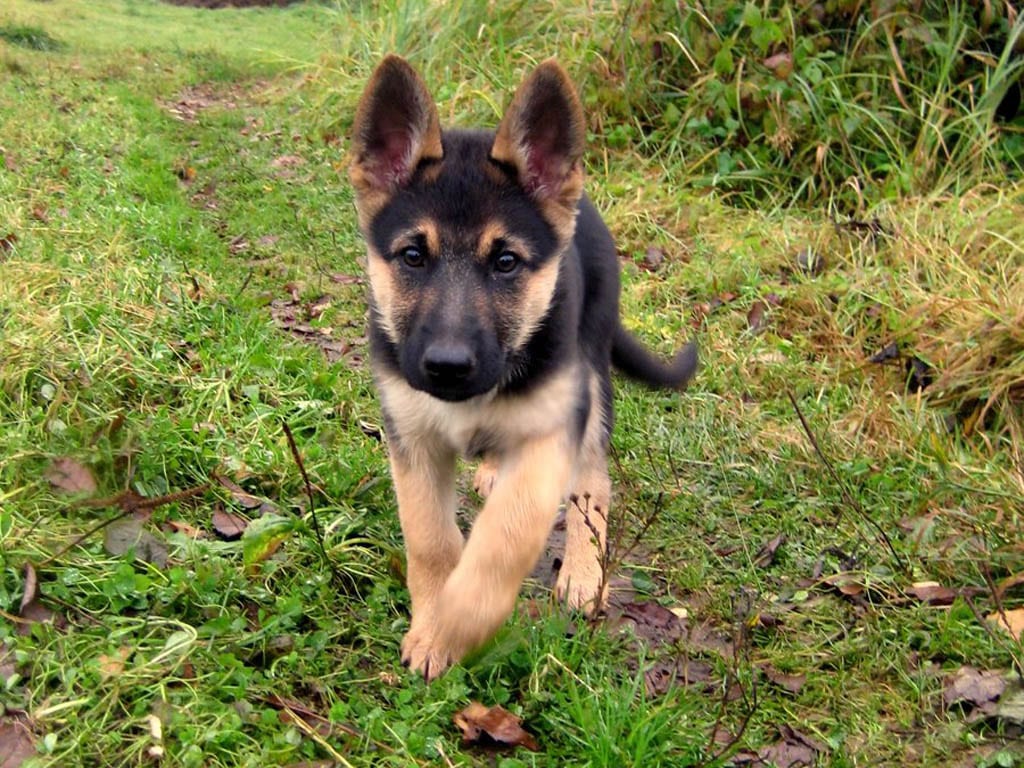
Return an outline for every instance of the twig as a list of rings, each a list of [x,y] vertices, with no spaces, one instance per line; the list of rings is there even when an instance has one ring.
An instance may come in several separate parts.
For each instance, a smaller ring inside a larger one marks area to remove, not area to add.
[[[102,508],[112,506],[120,507],[122,511],[118,514],[102,521],[92,527],[65,546],[36,565],[37,568],[42,568],[56,560],[97,532],[130,515],[143,511],[150,511],[161,506],[190,498],[206,491],[209,486],[205,483],[180,491],[155,497],[143,497],[129,489],[109,497],[98,499],[91,499],[81,502],[76,506],[91,508]]]
[[[882,526],[872,519],[863,508],[850,493],[830,461],[822,450],[818,441],[810,427],[792,392],[787,389],[787,395],[816,454],[839,489],[842,496],[847,505],[865,522],[875,530],[879,538],[885,545],[901,570],[905,572],[909,569],[906,564],[896,550],[892,541]]]
[[[346,594],[355,595],[359,594],[358,586],[352,576],[339,570],[327,553],[323,534],[316,513],[313,489],[292,433],[287,423],[282,419],[281,424],[294,460],[302,477],[309,505],[309,511],[315,536],[324,562],[331,572],[333,578]]]

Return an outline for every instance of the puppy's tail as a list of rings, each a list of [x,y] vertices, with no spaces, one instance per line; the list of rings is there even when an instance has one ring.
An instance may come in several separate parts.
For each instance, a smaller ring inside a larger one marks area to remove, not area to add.
[[[611,358],[613,366],[629,377],[653,387],[683,390],[698,369],[698,348],[695,342],[690,342],[681,349],[670,363],[666,363],[649,351],[633,336],[620,325],[614,333]]]

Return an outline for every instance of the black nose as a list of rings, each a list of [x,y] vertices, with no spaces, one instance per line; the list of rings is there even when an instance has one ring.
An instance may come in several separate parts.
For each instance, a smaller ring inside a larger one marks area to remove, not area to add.
[[[422,371],[433,383],[443,385],[458,385],[473,375],[476,368],[475,356],[470,348],[462,343],[433,343],[426,349],[421,362]]]

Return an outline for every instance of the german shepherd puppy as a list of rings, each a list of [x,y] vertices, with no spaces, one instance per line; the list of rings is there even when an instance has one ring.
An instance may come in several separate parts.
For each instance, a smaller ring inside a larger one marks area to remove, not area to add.
[[[375,70],[358,105],[354,123],[350,171],[360,226],[368,246],[371,366],[382,404],[401,523],[406,545],[412,617],[401,647],[402,661],[431,680],[490,638],[513,610],[520,586],[539,558],[561,504],[568,499],[566,547],[555,590],[571,607],[597,612],[605,599],[600,553],[604,551],[611,491],[606,455],[613,419],[611,366],[651,386],[683,388],[697,368],[697,347],[688,344],[669,365],[661,362],[624,330],[619,321],[619,267],[612,237],[583,190],[584,115],[576,91],[563,69],[552,59],[539,65],[519,88],[496,131],[441,129],[435,104],[418,74],[401,57],[387,56]],[[467,540],[456,525],[456,456],[485,457],[476,481],[486,500]]]

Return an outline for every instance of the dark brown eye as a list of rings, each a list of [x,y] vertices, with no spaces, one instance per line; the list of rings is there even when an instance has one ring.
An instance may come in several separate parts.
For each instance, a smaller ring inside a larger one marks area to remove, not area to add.
[[[401,258],[404,264],[411,268],[422,268],[426,263],[426,256],[418,247],[411,246],[403,249],[400,253]]]
[[[516,270],[520,263],[520,259],[516,254],[509,251],[503,251],[496,259],[494,263],[494,267],[497,272],[504,274],[510,274]]]

